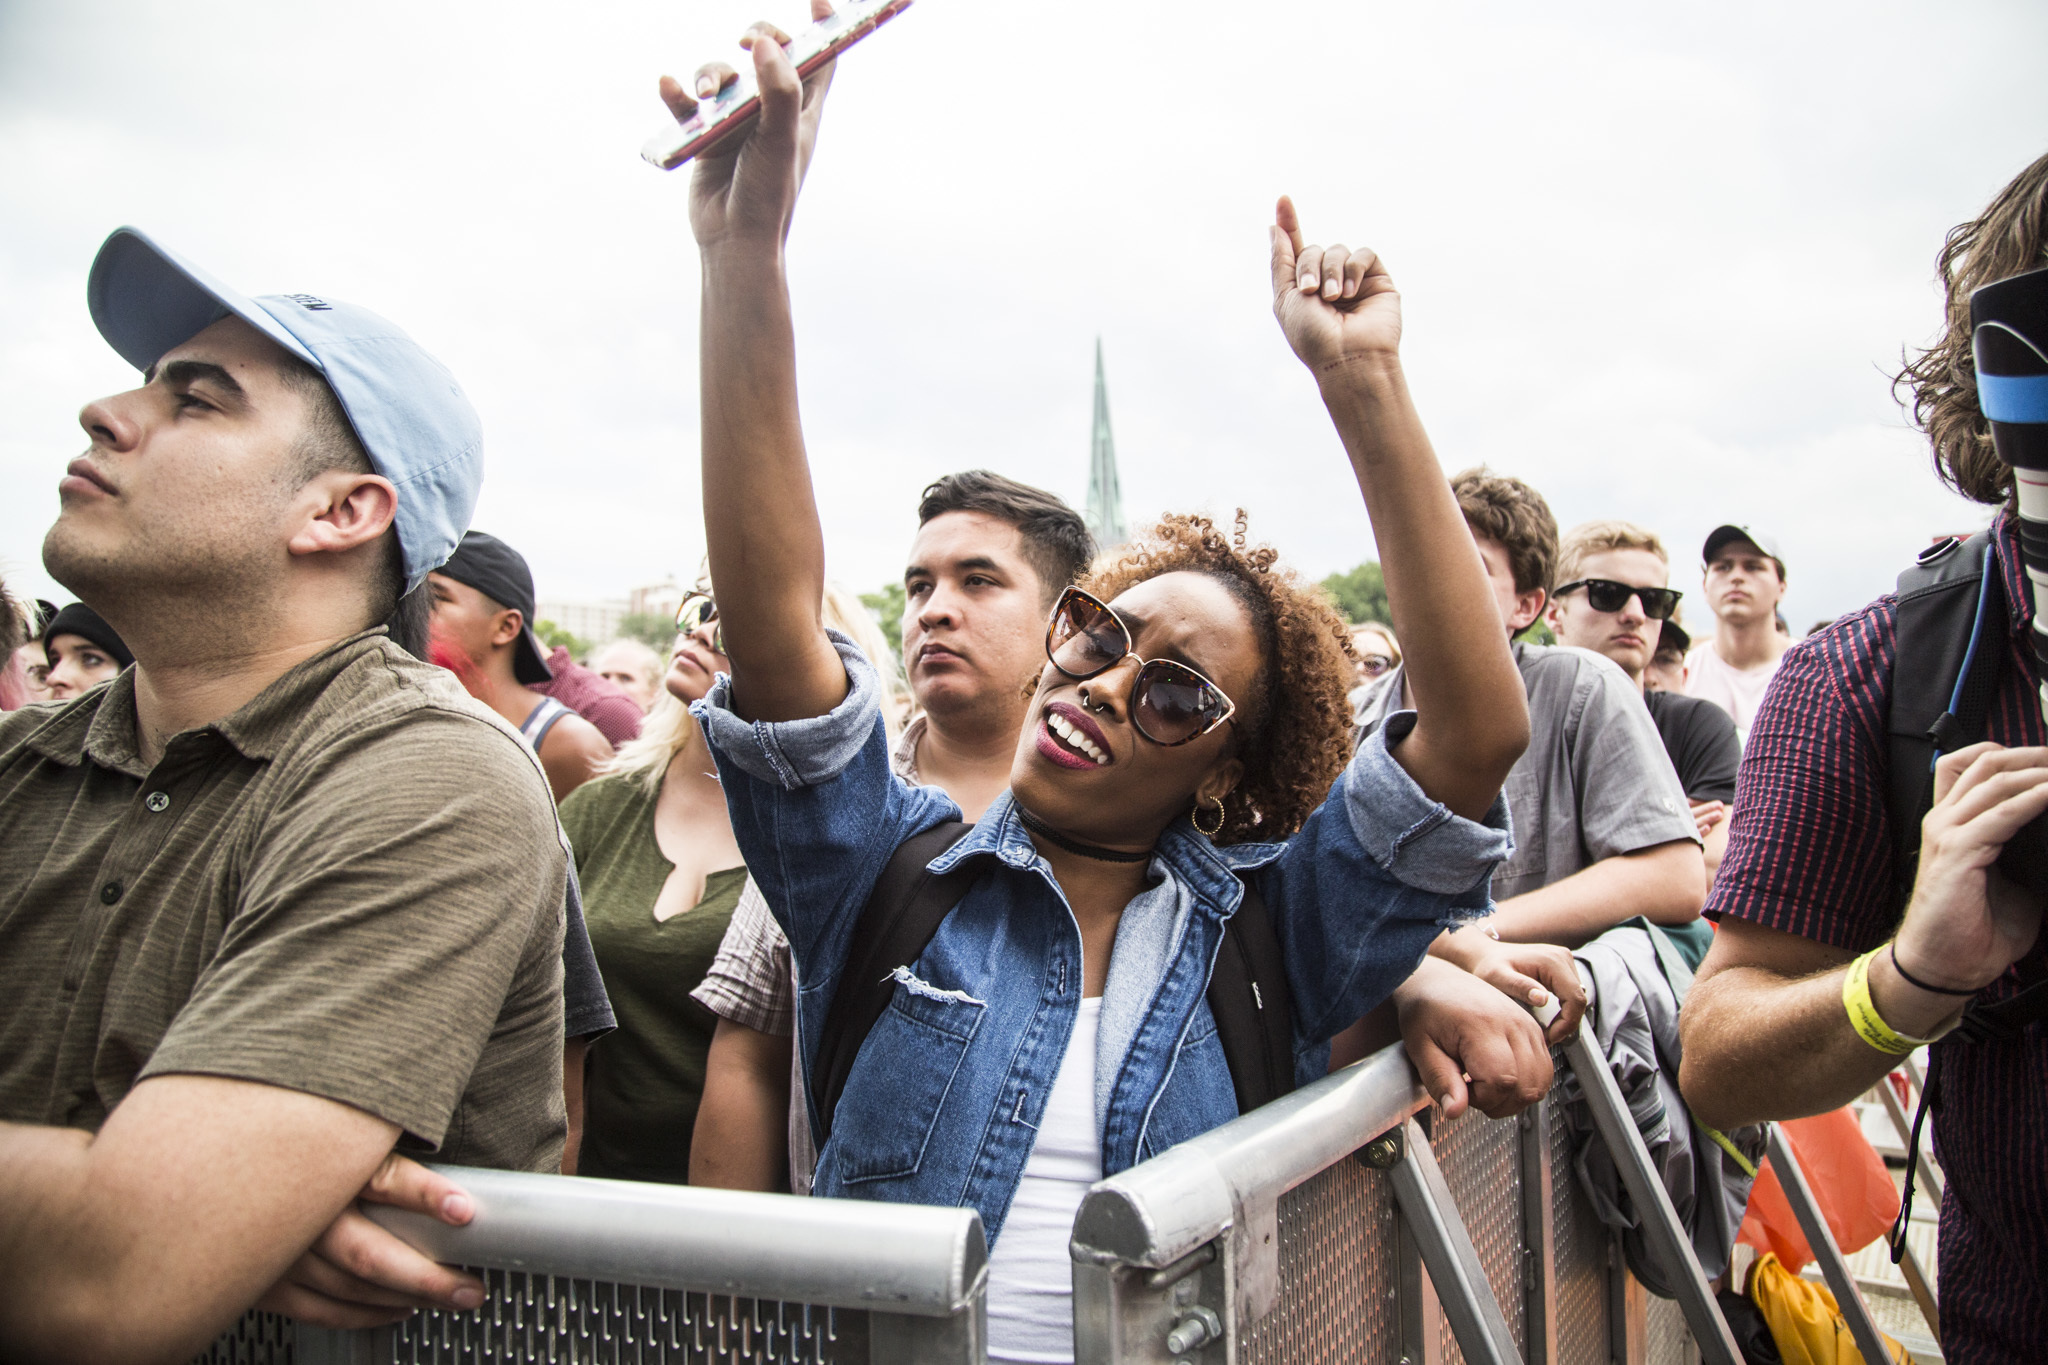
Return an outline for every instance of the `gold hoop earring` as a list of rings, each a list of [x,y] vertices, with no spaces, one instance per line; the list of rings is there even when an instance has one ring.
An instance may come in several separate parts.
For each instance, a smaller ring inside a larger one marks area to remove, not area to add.
[[[1203,808],[1198,805],[1190,814],[1191,824],[1203,835],[1213,840],[1220,832],[1225,820],[1224,808],[1220,800],[1212,808],[1215,813],[1214,827],[1204,828],[1200,822],[1200,812]]]

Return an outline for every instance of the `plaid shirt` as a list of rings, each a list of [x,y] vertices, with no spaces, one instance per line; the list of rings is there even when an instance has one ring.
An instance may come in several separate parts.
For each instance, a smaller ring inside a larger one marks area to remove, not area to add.
[[[1744,752],[1727,849],[1708,904],[1709,916],[1730,916],[1860,953],[1886,941],[1898,924],[1897,843],[1887,805],[1889,692],[1896,653],[1896,597],[1888,595],[1788,651],[1757,716]],[[1931,1050],[1936,1145],[1948,1181],[1941,1213],[1939,1277],[1944,1354],[1950,1362],[2040,1360],[2048,1349],[2048,1042],[2040,1023],[2011,1043],[1939,1042]],[[2011,516],[2002,513],[1990,531],[2011,621],[2006,666],[1986,718],[1986,737],[2012,747],[2048,743],[2027,649],[2034,609]],[[1983,994],[1988,1001],[2006,998],[2018,990],[2018,974],[2010,971]],[[2038,942],[2030,955],[2038,966],[2044,947]]]

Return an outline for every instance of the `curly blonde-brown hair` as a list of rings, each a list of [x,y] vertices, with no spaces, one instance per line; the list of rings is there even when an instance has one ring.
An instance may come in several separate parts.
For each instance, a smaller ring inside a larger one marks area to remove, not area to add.
[[[1247,515],[1239,508],[1233,534],[1227,536],[1208,516],[1169,514],[1147,533],[1097,562],[1080,585],[1106,602],[1138,583],[1172,572],[1196,572],[1219,582],[1247,612],[1258,640],[1261,668],[1253,697],[1238,699],[1235,754],[1244,764],[1244,776],[1226,800],[1216,844],[1280,840],[1298,831],[1310,813],[1323,802],[1350,756],[1352,721],[1346,693],[1356,678],[1350,630],[1321,589],[1277,564],[1278,553],[1268,545],[1248,546]]]
[[[1907,360],[1894,382],[1894,395],[1904,394],[1915,424],[1930,437],[1937,475],[1964,497],[1989,505],[2005,501],[2011,487],[2011,472],[1995,452],[1989,426],[1978,405],[1969,297],[1975,289],[2048,264],[2048,155],[2027,167],[1995,197],[1978,218],[1955,227],[1947,235],[1937,263],[1946,298],[1945,334],[1932,346]]]

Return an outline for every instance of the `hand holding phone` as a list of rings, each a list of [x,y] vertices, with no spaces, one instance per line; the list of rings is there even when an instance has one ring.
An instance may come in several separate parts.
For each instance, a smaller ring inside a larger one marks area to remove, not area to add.
[[[721,86],[714,94],[688,100],[695,108],[686,114],[677,109],[679,125],[656,134],[642,149],[642,158],[659,168],[670,170],[712,150],[750,128],[761,113],[760,93],[752,74],[727,70],[720,71]],[[849,47],[910,6],[913,0],[851,0],[842,8],[817,21],[785,45],[799,79],[807,79]]]

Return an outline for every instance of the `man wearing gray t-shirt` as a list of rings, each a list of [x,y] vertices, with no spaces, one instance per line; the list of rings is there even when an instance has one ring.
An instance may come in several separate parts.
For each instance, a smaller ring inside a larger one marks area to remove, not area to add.
[[[1480,975],[1520,999],[1528,990],[1529,969],[1495,944],[1552,944],[1574,949],[1634,915],[1670,927],[1697,922],[1707,887],[1700,841],[1685,795],[1638,689],[1614,663],[1590,650],[1517,643],[1513,650],[1527,689],[1532,731],[1529,747],[1510,772],[1505,788],[1515,847],[1492,881],[1499,908],[1493,917],[1440,938],[1433,952]],[[1494,589],[1502,625],[1513,635],[1532,625],[1545,606],[1559,543],[1556,523],[1542,497],[1524,483],[1480,469],[1463,472],[1451,481]],[[1403,672],[1397,669],[1362,700],[1358,715],[1363,734],[1405,704]]]

